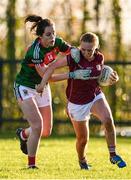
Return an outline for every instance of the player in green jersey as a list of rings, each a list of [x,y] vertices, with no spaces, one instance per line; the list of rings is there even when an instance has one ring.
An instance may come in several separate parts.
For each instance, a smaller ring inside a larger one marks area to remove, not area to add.
[[[49,19],[43,19],[42,17],[34,15],[30,15],[26,17],[25,22],[32,22],[31,31],[35,31],[37,36],[35,40],[30,46],[27,51],[24,59],[21,64],[21,71],[17,74],[16,79],[14,85],[14,91],[19,105],[24,115],[28,122],[30,127],[25,129],[21,128],[17,129],[16,133],[19,138],[22,152],[28,155],[28,168],[36,168],[36,159],[37,149],[38,149],[41,136],[47,137],[51,134],[52,128],[52,109],[51,96],[50,87],[48,83],[46,85],[42,94],[36,93],[35,85],[40,83],[42,79],[43,74],[40,70],[39,66],[43,66],[44,72],[48,68],[49,64],[52,64],[56,59],[58,53],[60,52],[66,55],[72,52],[71,51],[72,47],[60,38],[56,37],[55,26],[53,22]],[[73,77],[77,79],[84,79],[86,75],[82,70],[74,72]],[[65,79],[69,78],[69,73],[65,73],[60,79]],[[74,52],[73,55],[74,57]]]

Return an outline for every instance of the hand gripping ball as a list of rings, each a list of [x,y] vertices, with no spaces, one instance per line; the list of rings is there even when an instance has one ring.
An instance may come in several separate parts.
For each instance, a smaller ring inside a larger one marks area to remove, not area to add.
[[[98,79],[98,84],[99,82],[100,86],[106,86],[110,85],[110,75],[112,74],[113,70],[110,66],[104,65],[102,69],[101,73]]]

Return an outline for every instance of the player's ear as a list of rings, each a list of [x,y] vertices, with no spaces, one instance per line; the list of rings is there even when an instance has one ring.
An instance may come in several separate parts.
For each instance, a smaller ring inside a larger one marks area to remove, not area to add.
[[[98,47],[97,49],[96,47],[95,52],[98,53],[99,51]]]
[[[100,46],[99,44],[98,47],[96,47],[95,51],[97,54],[98,50],[99,52]]]
[[[100,45],[98,45],[96,49],[99,50],[100,49]]]

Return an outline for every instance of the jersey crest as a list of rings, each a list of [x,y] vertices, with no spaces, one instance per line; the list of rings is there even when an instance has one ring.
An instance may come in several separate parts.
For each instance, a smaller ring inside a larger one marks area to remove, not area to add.
[[[98,64],[97,66],[96,64],[96,69],[99,71],[102,69],[100,64]]]
[[[44,58],[44,64],[46,64],[46,65],[50,63],[55,60],[57,55],[55,51],[54,50],[52,51],[48,53],[47,52]]]

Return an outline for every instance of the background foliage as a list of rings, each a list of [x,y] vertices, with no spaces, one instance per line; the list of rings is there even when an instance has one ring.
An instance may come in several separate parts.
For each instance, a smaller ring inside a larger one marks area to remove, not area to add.
[[[122,65],[128,61],[130,64],[131,52],[130,54],[131,45],[127,37],[125,29],[128,23],[127,21],[131,17],[128,13],[128,6],[131,7],[131,1],[126,0],[126,3],[121,0],[113,0],[109,1],[99,0],[77,0],[79,1],[71,0],[62,1],[54,0],[50,0],[46,1],[38,0],[33,1],[29,0],[6,0],[8,1],[1,0],[0,5],[1,13],[0,20],[1,24],[0,31],[0,50],[1,54],[0,67],[0,106],[1,110],[0,117],[0,122],[3,119],[17,119],[23,117],[18,107],[13,94],[13,84],[16,74],[20,70],[20,65],[18,62],[24,57],[25,49],[32,41],[36,37],[29,32],[30,24],[24,25],[24,19],[27,14],[35,14],[53,19],[56,25],[56,30],[58,35],[63,37],[66,41],[73,45],[79,46],[79,38],[81,34],[87,31],[95,32],[100,37],[100,50],[105,54],[105,63],[112,62],[121,63],[121,65],[112,64],[111,66],[117,71],[120,77],[120,81],[115,85],[111,87],[103,88],[104,91],[111,106],[113,114],[115,119],[121,121],[131,121],[130,105],[130,101],[131,94],[130,90],[131,82],[130,84],[131,74],[131,65]],[[65,112],[66,102],[65,92],[66,86],[66,81],[51,84],[53,100],[54,119],[61,120],[66,120],[67,116]],[[57,71],[60,72],[66,71],[69,69],[65,68]]]

